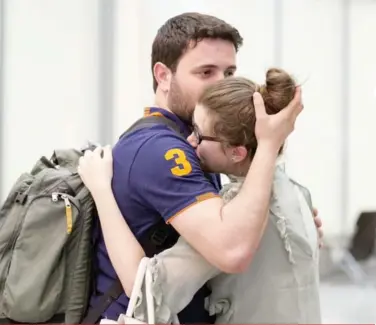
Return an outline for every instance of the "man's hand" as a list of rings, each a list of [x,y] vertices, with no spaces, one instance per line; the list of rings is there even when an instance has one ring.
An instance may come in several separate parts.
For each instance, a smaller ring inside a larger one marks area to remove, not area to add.
[[[261,94],[256,92],[253,96],[255,108],[256,118],[255,133],[259,146],[265,144],[278,152],[288,136],[293,132],[296,120],[298,116],[303,110],[301,91],[301,87],[296,87],[295,95],[292,101],[286,107],[276,114],[267,114]]]
[[[315,224],[317,228],[319,239],[319,247],[322,248],[323,246],[323,237],[322,222],[320,218],[319,216],[318,218],[318,211],[315,207],[313,210],[313,215]]]

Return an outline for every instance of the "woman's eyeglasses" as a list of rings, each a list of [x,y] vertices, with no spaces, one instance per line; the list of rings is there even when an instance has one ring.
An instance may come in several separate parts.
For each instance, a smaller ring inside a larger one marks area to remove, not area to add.
[[[193,133],[197,141],[197,144],[199,144],[204,140],[208,141],[221,142],[221,141],[222,140],[217,137],[208,136],[202,135],[201,134],[197,126],[197,125],[194,124],[193,127]]]

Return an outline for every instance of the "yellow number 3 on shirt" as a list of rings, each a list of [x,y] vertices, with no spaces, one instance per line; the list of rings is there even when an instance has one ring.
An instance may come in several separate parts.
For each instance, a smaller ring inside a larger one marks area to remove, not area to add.
[[[191,173],[192,169],[191,165],[187,159],[185,154],[183,150],[175,148],[176,149],[171,149],[166,152],[165,156],[164,156],[166,160],[169,160],[174,159],[175,162],[177,166],[176,166],[172,168],[171,169],[172,174],[176,176],[185,176]]]

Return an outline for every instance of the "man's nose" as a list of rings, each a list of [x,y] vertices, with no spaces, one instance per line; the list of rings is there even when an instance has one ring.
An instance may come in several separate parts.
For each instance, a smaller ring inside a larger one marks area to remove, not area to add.
[[[215,76],[215,82],[225,79],[225,73],[223,72],[218,72]]]
[[[192,133],[188,136],[187,140],[193,148],[197,148],[198,144],[197,142],[198,142],[196,137],[195,137],[194,133]]]

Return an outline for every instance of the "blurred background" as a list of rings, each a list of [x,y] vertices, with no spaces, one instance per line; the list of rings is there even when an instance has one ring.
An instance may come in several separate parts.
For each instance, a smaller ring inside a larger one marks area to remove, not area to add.
[[[41,155],[50,156],[54,148],[80,147],[88,140],[114,145],[118,136],[134,121],[142,115],[144,107],[152,104],[153,95],[150,65],[151,44],[159,26],[172,16],[187,11],[197,11],[218,16],[237,27],[245,39],[238,57],[238,74],[263,83],[266,70],[272,66],[283,67],[302,83],[305,109],[298,122],[296,130],[287,143],[286,154],[288,172],[296,179],[310,188],[314,202],[324,223],[325,247],[322,251],[322,299],[324,323],[376,323],[376,312],[373,307],[376,296],[376,264],[373,259],[374,237],[374,213],[376,209],[376,152],[372,144],[376,139],[376,38],[376,0],[112,0],[0,0],[0,201],[4,200],[10,188],[20,173],[28,170]],[[363,241],[358,251],[362,248],[369,251],[361,258],[349,249],[355,245],[353,240]],[[357,226],[358,219],[362,213],[365,226]],[[367,241],[359,227],[367,229]]]

